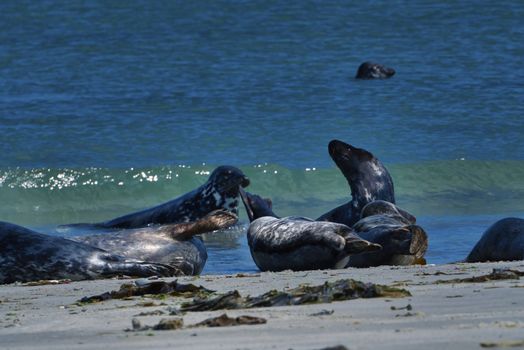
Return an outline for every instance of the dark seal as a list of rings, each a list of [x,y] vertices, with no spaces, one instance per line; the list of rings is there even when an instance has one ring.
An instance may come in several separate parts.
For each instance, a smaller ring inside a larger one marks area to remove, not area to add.
[[[361,212],[365,205],[376,200],[383,200],[395,204],[394,188],[392,179],[388,171],[376,157],[369,151],[355,147],[339,140],[332,140],[328,146],[328,150],[331,157],[346,179],[351,190],[352,199],[347,203],[338,207],[319,217],[317,220],[340,223],[351,226],[360,219]]]
[[[73,239],[87,244],[122,256],[126,258],[163,264],[171,266],[181,271],[185,275],[197,275],[202,271],[207,259],[207,250],[201,238],[195,235],[207,233],[227,228],[235,224],[238,218],[234,213],[221,210],[217,210],[194,222],[145,227],[136,229],[128,229],[74,237]]]
[[[352,229],[344,225],[335,223],[315,221],[311,219],[302,217],[290,217],[278,218],[271,209],[269,202],[256,195],[241,191],[241,196],[250,220],[247,236],[251,254],[256,265],[261,271],[280,271],[289,269],[295,271],[321,269],[344,268],[350,258],[350,255],[380,249],[379,245],[368,242],[355,235]]]
[[[382,250],[365,254],[352,255],[349,260],[348,267],[367,267],[383,265],[404,265],[425,264],[424,256],[428,247],[428,238],[426,233],[420,226],[416,225],[416,219],[413,215],[391,203],[381,200],[377,200],[366,205],[362,211],[362,218],[352,226],[357,235],[364,239],[382,246]]]
[[[356,74],[355,79],[386,79],[392,77],[396,73],[394,69],[376,63],[370,62],[363,62],[359,67]]]
[[[465,262],[507,261],[516,260],[524,260],[524,219],[510,217],[499,220],[487,229],[467,257]]]
[[[168,265],[144,262],[131,259],[82,243],[59,237],[42,234],[17,225],[5,222],[0,222],[0,284],[18,282],[25,282],[46,279],[63,279],[80,280],[112,277],[122,275],[142,277],[155,276],[173,276],[180,273],[177,269]]]
[[[170,201],[151,208],[119,217],[114,219],[99,223],[91,224],[81,224],[63,225],[58,229],[71,228],[137,228],[157,224],[167,224],[189,222],[200,219],[214,210],[226,210],[238,215],[238,202],[239,188],[249,186],[249,180],[240,169],[230,166],[220,166],[213,171],[206,183],[196,189]]]

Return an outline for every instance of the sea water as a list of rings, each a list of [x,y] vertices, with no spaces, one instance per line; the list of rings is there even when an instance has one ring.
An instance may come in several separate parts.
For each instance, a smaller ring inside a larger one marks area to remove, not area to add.
[[[52,234],[56,225],[73,222],[99,221],[168,201],[204,183],[215,166],[226,164],[240,167],[251,179],[250,191],[272,198],[277,214],[316,217],[350,199],[349,186],[326,152],[328,141],[336,138],[373,152],[392,173],[398,205],[413,213],[429,236],[428,263],[441,263],[462,260],[488,226],[504,216],[524,216],[524,2],[510,1],[480,4],[476,1],[274,1],[89,1],[5,1],[0,6],[0,219]],[[242,211],[239,227],[204,237],[210,253],[204,273],[230,273],[256,270],[245,239],[246,217]],[[361,81],[353,79],[359,64],[370,59],[396,69],[396,75],[389,80]]]

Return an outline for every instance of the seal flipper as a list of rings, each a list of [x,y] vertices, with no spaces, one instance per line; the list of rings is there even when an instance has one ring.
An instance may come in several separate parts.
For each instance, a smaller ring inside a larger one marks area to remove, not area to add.
[[[215,210],[204,217],[193,222],[176,224],[169,225],[167,228],[171,237],[176,240],[190,240],[193,236],[227,228],[235,224],[238,220],[238,216],[230,212],[222,210]]]

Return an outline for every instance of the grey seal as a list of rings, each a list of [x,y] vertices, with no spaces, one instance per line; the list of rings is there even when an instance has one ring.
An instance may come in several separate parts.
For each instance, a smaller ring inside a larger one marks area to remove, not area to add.
[[[46,279],[65,279],[78,280],[104,278],[120,275],[143,277],[154,276],[173,276],[179,274],[179,270],[174,267],[162,264],[144,262],[131,259],[82,243],[60,237],[46,235],[12,223],[0,222],[0,284],[17,282],[25,282]]]
[[[155,226],[133,229],[128,229],[73,237],[72,239],[122,256],[129,259],[134,259],[168,265],[178,269],[185,275],[197,275],[202,271],[207,259],[207,250],[201,238],[197,235],[227,228],[235,224],[239,218],[229,211],[217,210],[194,222]]]
[[[391,203],[381,200],[377,200],[366,205],[363,209],[361,215],[361,219],[352,226],[357,235],[364,239],[382,245],[382,250],[365,254],[352,255],[349,260],[348,267],[367,267],[383,265],[402,265],[425,264],[424,256],[428,247],[428,238],[426,233],[422,227],[416,225],[416,219],[413,215]]]
[[[114,219],[99,223],[89,224],[73,224],[60,226],[59,230],[70,228],[137,228],[157,224],[165,224],[189,222],[202,218],[209,213],[219,209],[229,211],[238,215],[238,192],[240,187],[247,187],[249,184],[249,180],[240,169],[230,166],[219,166],[212,173],[206,183],[196,189],[170,201],[151,208],[125,215]]]
[[[467,257],[465,262],[507,261],[516,260],[524,260],[524,219],[511,217],[507,217],[496,222],[486,230]]]
[[[394,69],[385,66],[377,63],[367,61],[361,64],[358,69],[355,78],[358,79],[367,79],[365,80],[374,79],[385,79],[390,78],[396,73]]]
[[[392,179],[389,173],[382,163],[369,151],[355,147],[342,141],[336,140],[331,140],[328,146],[328,151],[331,157],[346,179],[351,190],[352,199],[347,203],[336,208],[321,216],[316,220],[340,223],[351,226],[360,219],[361,212],[365,205],[375,200],[383,200],[395,204],[394,188]]]
[[[308,218],[292,216],[281,218],[274,214],[269,202],[256,195],[241,191],[241,197],[244,203],[250,222],[247,234],[247,238],[251,254],[256,265],[261,271],[280,271],[288,269],[296,271],[305,270],[339,268],[345,267],[351,255],[380,249],[380,245],[374,244],[362,239],[354,234],[353,230],[345,225],[335,223],[316,221]]]

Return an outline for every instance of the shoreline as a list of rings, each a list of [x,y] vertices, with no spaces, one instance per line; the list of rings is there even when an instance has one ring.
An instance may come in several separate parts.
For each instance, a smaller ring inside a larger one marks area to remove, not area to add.
[[[440,280],[460,279],[489,274],[494,269],[507,268],[524,272],[524,262],[474,263],[399,267],[385,266],[364,269],[320,270],[311,271],[225,275],[208,275],[178,278],[179,282],[200,285],[223,293],[237,289],[242,295],[260,295],[272,289],[285,290],[304,284],[316,285],[347,278],[408,289],[412,296],[401,298],[381,298],[359,299],[306,305],[195,312],[188,312],[181,316],[170,316],[168,310],[186,300],[178,297],[158,298],[148,296],[106,301],[92,304],[75,304],[81,298],[119,289],[122,284],[132,282],[137,279],[83,281],[64,284],[27,286],[18,284],[0,285],[0,342],[2,349],[87,349],[107,347],[113,349],[136,349],[148,346],[153,349],[300,349],[315,349],[343,345],[349,349],[413,349],[422,347],[432,349],[477,349],[484,347],[524,346],[524,277],[476,283],[434,283]],[[225,313],[231,317],[246,315],[267,319],[265,324],[209,328],[188,328],[164,331],[129,332],[134,318],[139,320],[141,324],[151,326],[163,319],[182,317],[185,325],[191,325]],[[163,311],[164,315],[136,316],[142,312],[150,312],[155,310]],[[177,278],[165,278],[166,282]]]

